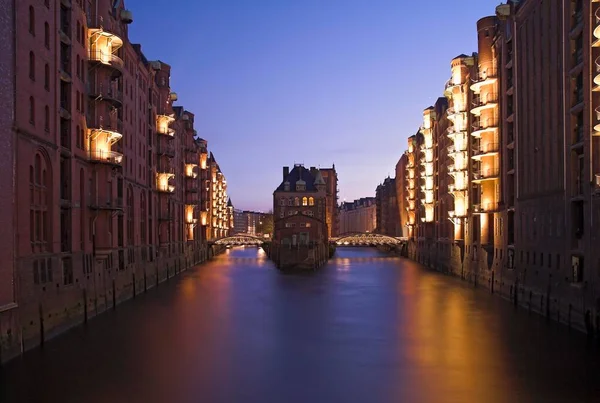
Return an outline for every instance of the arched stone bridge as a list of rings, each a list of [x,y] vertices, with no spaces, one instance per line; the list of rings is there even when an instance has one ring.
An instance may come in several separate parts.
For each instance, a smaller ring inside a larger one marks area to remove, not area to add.
[[[231,236],[225,237],[218,239],[208,241],[209,245],[239,246],[260,246],[264,244],[266,240],[252,235],[246,234],[236,234]]]
[[[403,245],[408,239],[401,237],[391,237],[386,235],[371,233],[353,233],[351,234],[345,234],[339,237],[334,237],[330,238],[330,242],[338,246],[389,246]]]

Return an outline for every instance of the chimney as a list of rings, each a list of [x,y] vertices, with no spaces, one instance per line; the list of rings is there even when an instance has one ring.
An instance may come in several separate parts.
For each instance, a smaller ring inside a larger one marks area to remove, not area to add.
[[[313,177],[316,175],[316,167],[310,167],[310,172]]]
[[[283,166],[283,179],[284,181],[289,174],[289,167],[285,166],[284,168]]]

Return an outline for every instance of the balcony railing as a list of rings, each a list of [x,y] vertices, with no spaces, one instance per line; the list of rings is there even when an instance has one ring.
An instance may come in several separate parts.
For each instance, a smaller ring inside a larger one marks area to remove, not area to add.
[[[597,8],[596,12],[595,13],[594,29],[593,33],[594,37],[598,40],[600,40],[600,8]],[[595,44],[594,42],[594,46],[597,46],[597,42],[599,42],[597,40]]]
[[[473,148],[473,156],[477,156],[490,153],[494,153],[499,151],[499,143],[483,143]]]
[[[102,100],[105,100],[112,103],[116,107],[121,107],[123,100],[123,95],[122,91],[117,88],[116,84],[109,82],[103,82],[99,83],[92,83],[88,84],[88,93],[91,98]]]
[[[88,153],[88,157],[91,162],[104,163],[114,165],[121,166],[123,157],[121,153],[115,151],[93,150],[89,150]]]
[[[494,118],[487,118],[485,119],[477,119],[473,121],[472,126],[472,130],[471,134],[476,137],[480,136],[483,132],[497,130],[498,126],[498,119]]]
[[[158,151],[157,151],[159,155],[163,155],[171,158],[175,157],[175,147],[171,145],[159,144],[158,147]]]
[[[499,176],[499,168],[486,168],[484,169],[476,169],[473,173],[473,179],[476,180],[482,180],[494,178]]]
[[[493,212],[498,211],[498,206],[500,205],[496,202],[487,202],[485,203],[477,204],[473,204],[473,209],[474,213],[480,213]]]
[[[186,182],[186,187],[185,189],[187,193],[197,193],[199,189],[198,182],[195,178],[188,178]]]
[[[498,101],[498,94],[496,93],[489,93],[485,94],[482,94],[474,96],[472,103],[473,109],[491,104],[496,104]]]
[[[95,61],[115,68],[122,71],[124,67],[124,63],[122,59],[117,56],[117,55],[99,50],[89,50],[89,58],[91,61]]]
[[[97,200],[92,198],[89,203],[90,208],[97,210],[123,210],[123,197],[111,198],[105,198],[99,197]]]

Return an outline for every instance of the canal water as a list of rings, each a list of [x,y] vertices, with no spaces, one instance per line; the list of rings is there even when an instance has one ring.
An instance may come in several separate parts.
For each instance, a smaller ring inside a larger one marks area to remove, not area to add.
[[[366,248],[339,248],[334,259],[319,272],[306,275],[281,274],[258,248],[232,249],[208,263],[195,268],[152,291],[47,343],[43,350],[33,351],[3,367],[0,376],[0,402],[148,403],[161,402],[258,402],[262,403],[349,402],[487,402],[600,402],[600,359],[596,349],[584,335],[529,313],[456,279],[431,272],[413,262]]]

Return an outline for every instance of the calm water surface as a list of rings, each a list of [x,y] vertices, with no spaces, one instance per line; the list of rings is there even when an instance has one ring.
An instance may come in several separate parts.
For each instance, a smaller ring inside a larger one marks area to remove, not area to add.
[[[323,270],[311,275],[285,275],[275,270],[259,249],[233,249],[209,263],[196,268],[149,293],[48,343],[43,351],[34,351],[6,365],[0,377],[0,401],[39,402],[128,402],[274,402],[365,402],[600,402],[600,380],[599,357],[583,335],[515,309],[510,304],[455,279],[425,270],[411,261],[390,257],[371,249],[338,249],[337,256]]]

